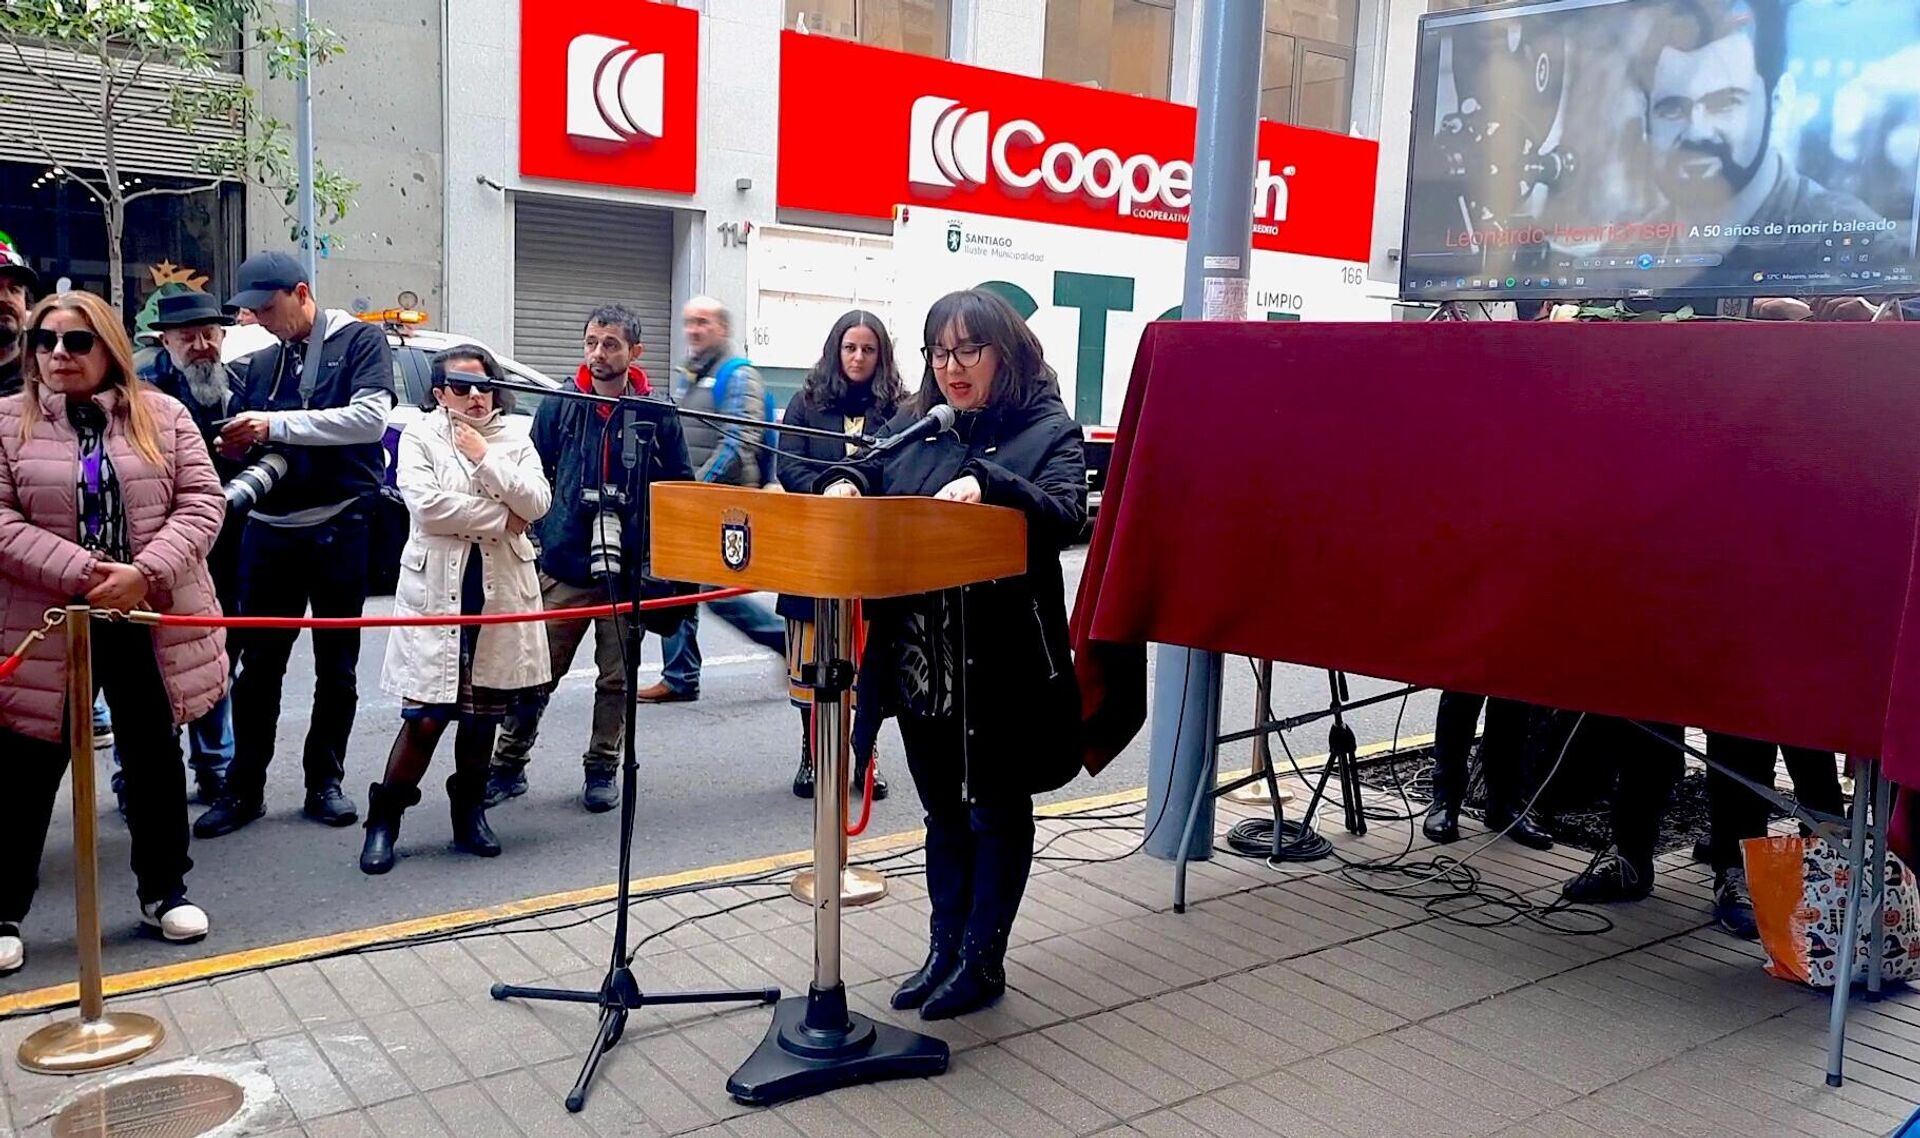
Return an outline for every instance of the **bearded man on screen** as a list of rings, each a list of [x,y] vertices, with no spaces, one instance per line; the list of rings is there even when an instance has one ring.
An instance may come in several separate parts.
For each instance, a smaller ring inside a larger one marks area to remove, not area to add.
[[[1796,170],[1772,135],[1780,107],[1791,97],[1791,79],[1786,77],[1786,14],[1779,0],[1665,0],[1655,15],[1637,70],[1647,98],[1647,137],[1653,181],[1671,205],[1671,218],[1681,223],[1680,242],[1691,252],[1720,251],[1732,267],[1834,269],[1820,260],[1830,238],[1838,248],[1845,237],[1873,237],[1879,230],[1859,227],[1884,220],[1856,197],[1829,190]],[[1716,228],[1719,236],[1694,235],[1693,226]],[[1793,227],[1823,227],[1795,233]]]

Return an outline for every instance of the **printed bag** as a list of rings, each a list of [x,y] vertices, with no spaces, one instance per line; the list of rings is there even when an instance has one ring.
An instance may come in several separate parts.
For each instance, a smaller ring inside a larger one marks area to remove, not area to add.
[[[1842,851],[1819,837],[1805,839],[1794,835],[1743,840],[1742,848],[1760,936],[1768,957],[1765,967],[1770,975],[1820,988],[1834,987],[1843,925],[1851,893],[1850,866]],[[1886,854],[1886,902],[1876,929],[1862,929],[1856,952],[1856,978],[1864,981],[1874,937],[1885,947],[1884,980],[1920,980],[1920,890],[1913,873],[1895,854]]]

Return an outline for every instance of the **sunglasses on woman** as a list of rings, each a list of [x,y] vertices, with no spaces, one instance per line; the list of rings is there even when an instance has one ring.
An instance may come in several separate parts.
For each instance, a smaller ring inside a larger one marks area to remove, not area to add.
[[[61,331],[44,328],[34,328],[28,334],[28,343],[31,348],[42,353],[52,353],[63,344],[70,355],[79,356],[89,354],[98,342],[98,336],[94,331],[81,329]]]
[[[491,383],[487,381],[467,382],[447,380],[441,385],[450,391],[454,396],[465,397],[475,393],[491,393],[493,389]]]

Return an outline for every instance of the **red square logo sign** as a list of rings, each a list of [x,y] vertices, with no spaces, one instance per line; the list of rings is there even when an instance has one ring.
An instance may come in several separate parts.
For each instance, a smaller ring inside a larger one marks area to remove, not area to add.
[[[558,4],[548,0],[521,0],[521,58],[520,173],[526,176],[689,193],[696,189],[698,107],[699,16],[696,10],[665,3]]]

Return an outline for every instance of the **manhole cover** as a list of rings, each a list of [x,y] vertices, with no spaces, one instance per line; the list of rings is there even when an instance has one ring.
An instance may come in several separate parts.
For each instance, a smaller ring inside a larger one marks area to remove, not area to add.
[[[54,1138],[197,1138],[237,1115],[244,1102],[243,1088],[228,1080],[208,1075],[186,1074],[131,1080],[86,1093],[56,1116],[51,1127]]]

